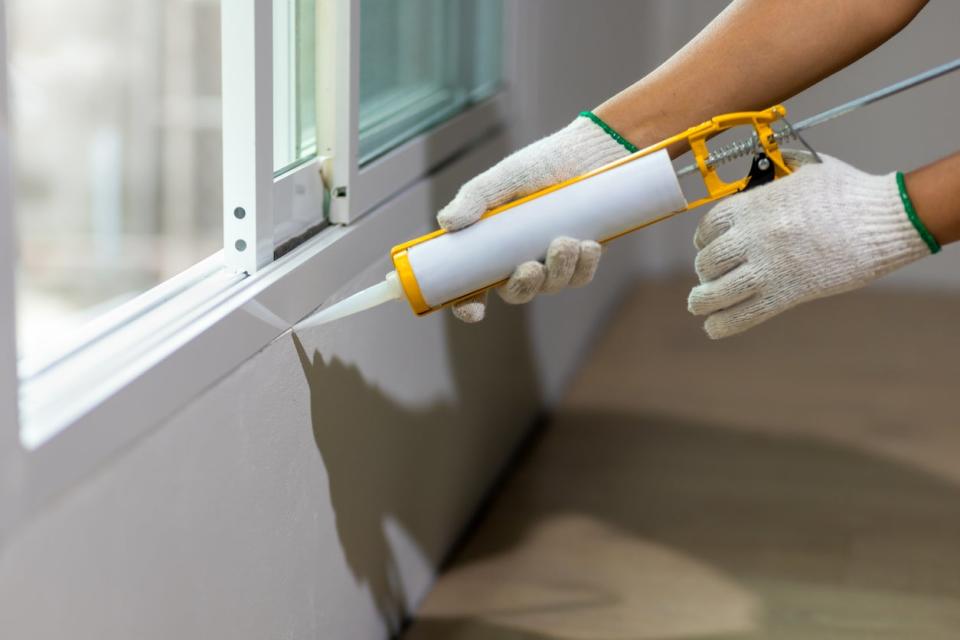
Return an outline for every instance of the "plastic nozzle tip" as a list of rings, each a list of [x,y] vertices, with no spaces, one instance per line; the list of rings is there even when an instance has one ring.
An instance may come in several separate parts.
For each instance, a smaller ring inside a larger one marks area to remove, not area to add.
[[[296,325],[300,328],[309,328],[325,324],[360,312],[380,305],[390,301],[402,298],[403,294],[402,287],[395,271],[387,274],[385,280],[359,292],[333,305],[319,310]]]

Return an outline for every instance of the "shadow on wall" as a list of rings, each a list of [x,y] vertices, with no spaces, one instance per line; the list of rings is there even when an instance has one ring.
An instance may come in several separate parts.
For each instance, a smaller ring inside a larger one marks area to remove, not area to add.
[[[494,503],[483,524],[484,536],[471,540],[436,591],[426,601],[406,640],[656,639],[705,637],[770,638],[876,637],[951,638],[960,623],[960,488],[932,475],[845,447],[789,436],[773,437],[657,416],[582,410],[562,414]]]
[[[309,386],[313,434],[329,479],[329,488],[341,548],[357,581],[369,589],[388,628],[396,633],[418,594],[406,594],[399,574],[396,540],[390,538],[388,521],[396,524],[425,556],[424,565],[435,567],[454,541],[450,526],[463,527],[485,490],[495,471],[480,465],[500,465],[538,409],[538,386],[526,336],[524,314],[520,308],[495,305],[484,324],[467,326],[445,313],[448,354],[455,377],[456,404],[441,403],[431,407],[411,409],[403,407],[366,382],[359,370],[334,358],[326,364],[317,350],[310,354],[296,334],[290,334]]]

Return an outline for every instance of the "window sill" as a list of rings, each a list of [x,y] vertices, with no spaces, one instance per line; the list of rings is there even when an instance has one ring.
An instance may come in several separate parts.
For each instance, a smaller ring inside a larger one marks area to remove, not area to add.
[[[147,433],[277,338],[341,289],[358,271],[385,257],[390,245],[431,229],[434,211],[452,195],[460,183],[502,157],[506,149],[505,137],[485,129],[459,144],[435,173],[404,181],[407,186],[391,197],[375,192],[363,200],[380,202],[364,218],[351,226],[331,226],[254,275],[243,277],[218,269],[56,365],[37,368],[35,374],[21,382],[21,438],[25,459],[24,506],[36,506],[78,481],[108,457]],[[425,161],[438,157],[424,148],[439,144],[432,131],[397,150],[397,154],[417,154]],[[386,165],[396,178],[405,179],[406,171]]]

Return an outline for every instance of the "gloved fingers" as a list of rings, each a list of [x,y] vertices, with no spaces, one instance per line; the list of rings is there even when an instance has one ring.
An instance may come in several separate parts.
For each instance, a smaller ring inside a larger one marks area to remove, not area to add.
[[[488,209],[486,198],[470,181],[469,182],[462,186],[452,201],[445,206],[437,215],[438,226],[449,232],[456,231],[472,224],[479,220]]]
[[[455,318],[466,323],[476,323],[484,320],[487,297],[487,292],[485,291],[455,303],[451,306],[451,310]]]
[[[717,204],[701,218],[694,235],[694,245],[699,250],[711,244],[718,238],[724,235],[732,228],[734,219],[737,211],[748,205],[749,198],[755,197],[755,191],[741,194],[735,195]],[[809,151],[789,149],[784,149],[782,153],[788,166],[794,170],[815,162],[813,155]],[[825,162],[834,160],[828,156],[820,154]]]
[[[542,288],[542,293],[555,293],[568,286],[577,266],[580,252],[580,242],[570,237],[558,237],[551,242],[548,248],[545,261],[546,275]]]
[[[460,189],[454,199],[437,213],[437,221],[440,227],[448,231],[456,231],[472,224],[479,220],[487,211],[544,188],[552,184],[554,171],[549,170],[549,154],[541,141],[509,156],[464,184]]]
[[[697,249],[702,249],[711,243],[717,238],[726,233],[732,226],[732,213],[729,201],[724,201],[716,205],[702,217],[696,229],[694,236],[694,244]],[[732,196],[734,200],[739,196]]]
[[[707,318],[704,324],[704,328],[710,339],[720,339],[741,333],[777,315],[788,308],[774,304],[769,298],[755,296],[737,305],[712,314]]]
[[[497,292],[503,300],[509,304],[524,304],[533,299],[540,291],[546,278],[546,268],[544,264],[537,261],[529,261],[519,265],[506,283],[497,288]]]
[[[602,247],[598,242],[591,240],[586,240],[579,243],[579,257],[577,261],[576,267],[569,281],[569,286],[574,287],[580,287],[584,286],[592,281],[597,270],[602,253]]]
[[[688,311],[694,315],[700,316],[714,314],[725,309],[732,308],[754,296],[759,288],[757,281],[752,271],[746,266],[742,266],[712,281],[697,286],[692,289],[688,298]]]
[[[739,235],[732,232],[720,236],[704,247],[697,254],[695,260],[695,269],[701,283],[712,281],[727,273],[743,263],[746,259],[746,244]]]

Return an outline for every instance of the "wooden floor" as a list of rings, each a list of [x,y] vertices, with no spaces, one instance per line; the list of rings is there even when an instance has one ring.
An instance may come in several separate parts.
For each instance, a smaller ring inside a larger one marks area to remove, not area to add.
[[[640,287],[627,301],[577,377],[553,421],[511,477],[460,554],[423,605],[407,640],[662,639],[960,639],[960,298],[857,293],[804,306],[741,337],[712,343],[685,310],[685,286]]]

